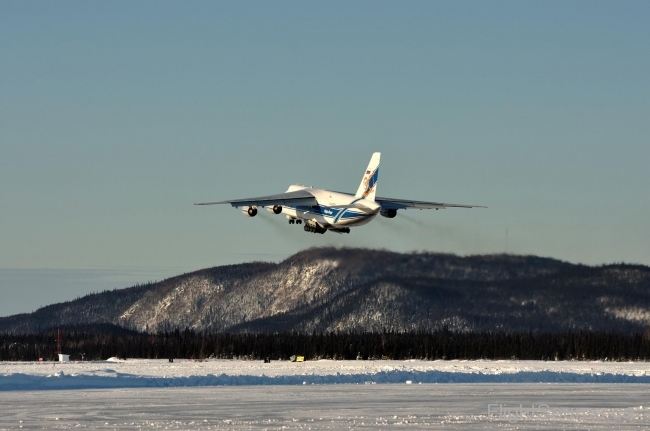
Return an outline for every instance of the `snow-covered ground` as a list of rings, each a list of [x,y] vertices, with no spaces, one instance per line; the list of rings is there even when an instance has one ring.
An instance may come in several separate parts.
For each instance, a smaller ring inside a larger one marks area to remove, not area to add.
[[[116,360],[112,361],[65,363],[12,362],[0,362],[0,390],[80,389],[217,386],[264,385],[300,385],[393,383],[397,384],[444,383],[650,383],[650,362],[582,362],[578,361],[560,362],[525,361],[343,361],[324,360],[295,363],[284,361],[276,361],[266,364],[261,361],[215,360],[204,362],[177,360],[171,363],[166,360]]]
[[[324,385],[118,389],[42,391],[14,391],[0,392],[0,429],[85,429],[118,430],[167,429],[194,430],[334,430],[338,429],[381,430],[423,429],[438,430],[530,429],[535,430],[637,430],[650,428],[650,392],[647,385],[629,384],[521,384]],[[535,413],[529,413],[534,405]]]
[[[591,429],[600,430],[649,429],[650,422],[650,363],[498,361],[309,361],[304,363],[221,360],[202,362],[179,360],[170,363],[166,360],[115,360],[98,362],[58,363],[0,362],[0,429],[229,429],[233,430],[412,429]]]

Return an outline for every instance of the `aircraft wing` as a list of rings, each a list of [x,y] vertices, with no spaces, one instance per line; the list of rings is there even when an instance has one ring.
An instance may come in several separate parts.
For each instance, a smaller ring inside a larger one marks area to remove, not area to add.
[[[444,203],[436,202],[428,202],[402,199],[384,198],[378,197],[374,200],[381,205],[382,209],[443,209],[452,207],[465,208],[487,208],[486,206]]]
[[[305,190],[298,190],[296,191],[273,195],[251,198],[221,201],[198,203],[193,204],[196,205],[229,204],[236,208],[243,206],[268,206],[277,205],[300,206],[313,206],[318,205],[316,198],[312,194]]]

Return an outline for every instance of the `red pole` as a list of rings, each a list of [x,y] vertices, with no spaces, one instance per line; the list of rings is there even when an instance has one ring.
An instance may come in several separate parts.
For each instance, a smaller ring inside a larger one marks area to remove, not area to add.
[[[60,328],[59,330],[58,328],[57,333],[57,354],[61,354],[61,344],[62,344]]]

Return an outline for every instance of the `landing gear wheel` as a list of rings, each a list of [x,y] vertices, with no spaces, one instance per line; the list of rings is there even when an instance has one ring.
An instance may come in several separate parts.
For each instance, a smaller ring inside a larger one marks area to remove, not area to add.
[[[307,232],[323,234],[328,231],[327,230],[327,229],[318,225],[314,226],[309,224],[305,224],[304,229]]]

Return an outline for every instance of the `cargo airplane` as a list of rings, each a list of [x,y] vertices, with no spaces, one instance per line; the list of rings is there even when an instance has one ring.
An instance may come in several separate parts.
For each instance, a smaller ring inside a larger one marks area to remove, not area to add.
[[[275,215],[284,214],[290,224],[304,224],[304,231],[322,234],[328,231],[339,233],[350,233],[350,227],[361,226],[371,221],[379,214],[384,217],[395,218],[399,209],[441,209],[457,207],[462,208],[487,208],[483,206],[454,204],[376,197],[380,158],[380,152],[376,152],[372,156],[355,195],[292,184],[285,193],[260,197],[212,202],[196,203],[195,205],[229,204],[233,207],[241,209],[244,216],[255,217],[262,206]]]

